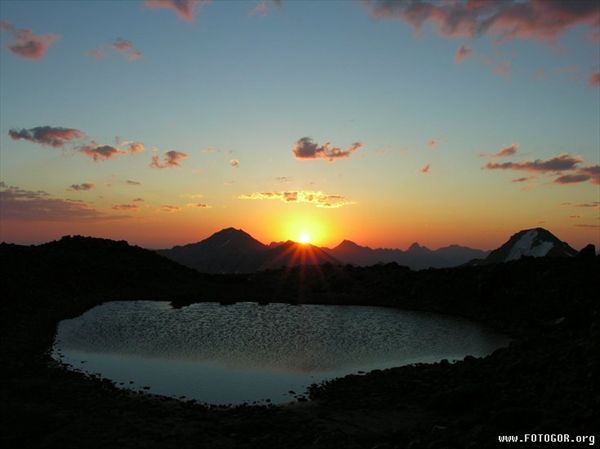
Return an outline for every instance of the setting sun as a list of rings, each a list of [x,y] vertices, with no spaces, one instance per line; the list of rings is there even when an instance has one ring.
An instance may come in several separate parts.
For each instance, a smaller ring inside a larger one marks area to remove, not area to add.
[[[307,244],[311,242],[311,237],[308,233],[304,232],[302,232],[299,236],[299,242],[303,244]]]

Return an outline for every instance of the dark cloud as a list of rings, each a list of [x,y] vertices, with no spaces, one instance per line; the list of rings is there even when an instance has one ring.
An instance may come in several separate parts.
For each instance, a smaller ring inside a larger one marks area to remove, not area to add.
[[[142,184],[141,182],[132,180],[125,180],[126,184],[136,186],[138,186]]]
[[[583,182],[587,181],[591,179],[591,176],[583,174],[569,174],[558,177],[554,181],[555,183],[560,184],[570,184]]]
[[[14,29],[10,23],[3,21],[0,27],[2,31],[13,33],[12,34],[15,43],[8,45],[8,48],[12,53],[20,57],[33,60],[38,60],[42,59],[49,47],[60,38],[56,34],[36,35],[29,29]]]
[[[455,54],[455,61],[458,65],[459,64],[463,61],[468,58],[472,55],[472,50],[464,45],[461,45],[457,50]]]
[[[514,179],[510,182],[516,183],[527,182],[527,181],[535,179],[535,177],[522,177]]]
[[[543,160],[537,159],[533,161],[511,162],[498,163],[494,162],[489,162],[483,167],[490,170],[520,170],[534,172],[558,172],[576,169],[577,164],[583,162],[582,158],[571,156],[568,154],[562,154],[547,160]]]
[[[43,191],[29,191],[12,186],[8,186],[2,182],[0,185],[0,204],[2,212],[2,218],[6,220],[58,221],[76,221],[116,219],[127,218],[126,216],[118,215],[107,215],[97,210],[90,205],[82,201],[55,198]]]
[[[593,184],[600,184],[600,165],[597,165],[593,166],[581,167],[578,171],[578,173],[582,175],[586,175],[590,176],[591,179]]]
[[[203,208],[201,209],[207,208],[211,208],[213,207],[205,203],[190,203],[186,205],[189,207],[198,208]]]
[[[210,3],[211,0],[145,0],[145,6],[148,8],[152,8],[156,9],[161,8],[174,10],[178,17],[185,21],[192,22],[198,9]]]
[[[319,191],[274,191],[272,192],[255,192],[248,195],[240,195],[237,199],[246,200],[278,200],[287,203],[309,203],[321,208],[337,208],[356,203],[348,200],[344,196],[327,194]]]
[[[536,40],[553,43],[565,32],[576,25],[585,24],[595,29],[600,25],[600,9],[595,1],[511,0],[494,1],[484,0],[450,1],[418,0],[362,0],[373,17],[401,20],[409,24],[418,32],[426,23],[431,23],[441,36],[457,38],[472,38],[484,35],[494,36],[499,41],[514,39]]]
[[[43,145],[58,148],[64,147],[65,143],[69,142],[73,140],[81,139],[85,137],[85,133],[76,129],[59,127],[43,126],[26,129],[20,129],[22,130],[11,129],[9,132],[10,137],[14,140],[26,140]]]
[[[135,204],[119,204],[112,206],[113,211],[114,210],[127,211],[131,211],[135,212],[139,210],[139,206]]]
[[[493,155],[495,157],[504,157],[508,156],[513,155],[517,152],[518,148],[518,144],[513,144],[504,148],[503,148]]]
[[[78,148],[81,153],[91,158],[95,161],[99,161],[111,159],[113,157],[120,154],[124,154],[126,153],[112,146],[108,145],[98,145],[94,143],[82,146]]]
[[[187,158],[189,156],[185,153],[172,150],[165,153],[162,164],[158,155],[154,154],[151,159],[150,167],[162,169],[165,168],[177,167],[180,166],[180,162]]]
[[[72,184],[69,188],[70,190],[81,191],[85,191],[93,189],[96,185],[93,183],[83,183],[81,184]]]
[[[347,158],[354,152],[363,147],[362,143],[357,142],[351,145],[348,149],[344,150],[338,147],[334,147],[329,143],[319,145],[310,138],[308,137],[303,137],[296,142],[292,150],[294,156],[298,159],[316,159],[321,158],[330,161],[342,158]]]

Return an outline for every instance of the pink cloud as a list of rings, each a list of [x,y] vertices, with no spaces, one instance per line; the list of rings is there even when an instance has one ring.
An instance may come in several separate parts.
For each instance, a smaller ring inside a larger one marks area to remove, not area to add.
[[[124,154],[126,153],[112,146],[108,145],[98,145],[93,142],[90,144],[81,146],[78,149],[81,153],[93,159],[95,162],[110,159],[115,156],[120,154]]]
[[[131,41],[118,37],[112,44],[112,48],[118,52],[122,54],[130,61],[142,59],[143,55],[140,51],[136,49]]]
[[[158,9],[170,9],[174,10],[178,17],[187,22],[192,22],[198,9],[210,3],[210,0],[145,0],[145,5],[147,8]]]
[[[482,35],[492,35],[500,42],[512,39],[536,40],[552,44],[566,31],[577,25],[587,25],[596,29],[600,21],[600,9],[594,1],[559,1],[537,0],[524,1],[518,0],[488,1],[483,0],[453,1],[446,2],[429,0],[397,1],[384,0],[363,0],[372,17],[401,20],[412,26],[418,34],[425,24],[431,23],[441,36],[456,38],[472,38]]]
[[[165,153],[162,164],[158,155],[154,154],[151,159],[150,167],[162,169],[165,168],[177,167],[180,166],[180,162],[187,158],[189,156],[185,153],[172,150]]]
[[[26,140],[46,146],[61,148],[69,141],[85,138],[85,133],[76,129],[59,127],[43,126],[26,129],[17,130],[12,128],[9,132],[9,136],[14,140]]]
[[[102,48],[94,48],[96,49],[92,49],[85,52],[85,55],[96,59],[102,59],[106,57],[106,53],[104,49]]]
[[[430,164],[428,164],[426,165],[420,169],[420,172],[424,174],[429,174],[430,172]]]
[[[518,148],[518,144],[513,144],[504,148],[503,148],[493,155],[495,157],[504,157],[508,156],[513,155],[517,152]]]
[[[588,77],[588,82],[589,86],[596,87],[600,87],[600,72],[594,72],[596,73],[591,73]]]
[[[463,45],[461,45],[457,50],[455,56],[455,61],[458,65],[459,64],[472,55],[472,50]]]
[[[316,159],[321,158],[331,162],[337,159],[350,157],[351,154],[363,147],[363,144],[359,142],[354,143],[346,150],[333,146],[328,142],[320,146],[309,137],[303,137],[296,142],[292,150],[292,151],[296,159]]]
[[[428,141],[428,147],[433,148],[437,146],[440,143],[440,139],[435,138]]]
[[[43,58],[46,52],[51,45],[59,39],[59,36],[54,34],[40,35],[36,35],[29,29],[20,29],[14,30],[8,22],[3,22],[2,29],[4,31],[12,32],[13,36],[15,42],[7,47],[13,54],[26,59],[39,60]]]

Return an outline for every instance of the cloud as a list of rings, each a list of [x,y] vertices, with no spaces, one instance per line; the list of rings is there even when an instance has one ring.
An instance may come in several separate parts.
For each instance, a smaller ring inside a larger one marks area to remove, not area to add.
[[[350,157],[351,154],[363,147],[363,144],[358,142],[352,144],[348,149],[344,150],[338,147],[334,147],[328,142],[321,146],[308,137],[303,137],[296,142],[292,150],[294,156],[298,159],[316,159],[321,158],[331,162],[337,159]]]
[[[464,45],[461,45],[457,50],[455,54],[455,61],[458,65],[459,64],[472,55],[472,50]]]
[[[595,184],[600,185],[600,165],[597,165],[593,166],[581,167],[578,172],[579,174],[584,175],[589,175],[591,179],[593,184]]]
[[[125,154],[125,152],[120,150],[119,149],[109,145],[99,145],[93,142],[92,143],[78,147],[78,151],[87,156],[91,158],[96,162],[110,159],[115,156],[121,154]]]
[[[489,170],[520,170],[534,172],[558,172],[576,169],[576,165],[584,161],[579,157],[574,157],[567,154],[560,154],[560,155],[547,160],[543,160],[537,159],[533,161],[511,162],[498,163],[494,162],[487,163],[484,167]]]
[[[342,195],[331,195],[318,191],[275,191],[273,192],[255,192],[248,195],[240,195],[237,199],[246,200],[279,200],[286,203],[306,203],[313,204],[320,208],[338,208],[348,205],[355,204],[355,202],[349,201]]]
[[[600,225],[594,224],[574,224],[575,227],[587,228],[594,229],[600,229]]]
[[[81,191],[87,191],[93,189],[95,186],[95,184],[90,182],[85,182],[87,183],[77,184],[72,184],[69,188],[70,190]]]
[[[181,162],[189,156],[185,153],[172,150],[167,152],[166,152],[163,159],[163,163],[161,163],[158,155],[154,154],[151,159],[150,167],[155,168],[163,169],[164,168],[179,167]]]
[[[56,221],[80,221],[93,220],[116,219],[127,218],[127,216],[119,215],[107,215],[97,210],[85,202],[66,199],[55,198],[43,191],[29,191],[13,186],[8,186],[0,181],[0,202],[2,213],[2,218],[6,220]]]
[[[428,147],[430,148],[434,148],[440,143],[440,139],[435,138],[428,140]]]
[[[472,38],[484,35],[494,36],[499,43],[512,39],[535,40],[553,44],[563,33],[577,25],[587,25],[595,29],[600,24],[600,9],[595,1],[558,1],[536,0],[525,1],[519,0],[488,1],[484,0],[456,1],[412,0],[404,1],[390,0],[362,0],[373,17],[400,20],[412,26],[416,33],[419,33],[423,26],[430,22],[435,28],[440,36],[452,38]]]
[[[582,174],[569,174],[558,177],[554,181],[555,183],[560,184],[570,184],[584,182],[589,180],[592,178],[588,175]]]
[[[126,147],[126,151],[131,154],[136,154],[144,151],[144,147],[143,143],[137,142],[136,142],[125,143]]]
[[[76,129],[68,128],[45,126],[41,126],[28,129],[23,129],[19,130],[13,129],[9,130],[9,136],[14,140],[26,140],[46,146],[58,148],[64,147],[65,143],[69,142],[73,140],[81,139],[85,137],[85,133]]]
[[[59,36],[54,34],[40,35],[36,35],[29,29],[14,29],[10,23],[3,21],[1,27],[2,32],[11,32],[15,43],[8,45],[8,49],[14,54],[25,59],[38,60],[42,59],[49,47],[59,39]]]
[[[600,201],[593,201],[595,202],[583,203],[579,203],[575,204],[567,203],[564,205],[572,205],[573,207],[582,208],[595,208],[600,207]]]
[[[106,53],[104,49],[102,48],[95,48],[89,50],[84,53],[87,56],[97,59],[103,59],[106,57]]]
[[[9,32],[13,31],[13,27],[11,23],[7,21],[3,20],[1,21],[0,22],[0,32]]]
[[[280,183],[286,183],[291,182],[292,178],[287,176],[279,176],[275,178],[276,181]]]
[[[589,86],[596,87],[600,87],[600,72],[594,72],[596,73],[591,73],[588,78],[588,82]]]
[[[135,198],[131,201],[136,202],[144,202],[144,200],[145,199],[141,198],[137,197],[139,198]]]
[[[135,212],[139,211],[139,206],[135,204],[119,204],[117,205],[112,206],[112,210],[131,211]]]
[[[582,217],[579,215],[570,215],[569,218],[572,219],[578,219]]]
[[[522,177],[510,180],[512,181],[510,182],[516,183],[520,183],[525,182],[536,179],[536,177],[532,176],[528,177]]]
[[[130,61],[138,60],[142,58],[143,54],[138,50],[136,49],[131,41],[118,37],[112,44],[112,48],[118,52],[124,55]]]
[[[170,213],[179,211],[180,209],[180,207],[172,205],[162,205],[160,209],[162,212],[166,212]]]
[[[229,161],[229,165],[234,168],[238,168],[240,164],[239,160],[235,159],[233,159]]]
[[[420,172],[424,174],[429,174],[430,172],[430,164],[428,164],[426,165],[420,169]]]
[[[125,181],[127,185],[138,186],[142,184],[141,182],[132,180],[127,180]]]
[[[145,5],[147,8],[158,9],[160,8],[165,9],[170,9],[174,10],[178,17],[187,22],[192,22],[198,9],[210,3],[210,0],[145,0]]]
[[[204,203],[189,203],[188,202],[187,207],[202,208],[211,208],[213,207],[209,205]]]
[[[508,156],[513,155],[518,152],[518,145],[513,143],[513,144],[504,148],[503,148],[493,155],[494,157],[498,157],[499,158]]]

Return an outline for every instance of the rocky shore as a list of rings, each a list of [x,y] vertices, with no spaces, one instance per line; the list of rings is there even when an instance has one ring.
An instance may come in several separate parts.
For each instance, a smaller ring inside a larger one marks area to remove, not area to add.
[[[570,259],[525,259],[505,264],[414,272],[394,264],[364,268],[326,266],[315,268],[270,271],[248,276],[203,276],[144,250],[116,242],[93,239],[74,239],[44,247],[0,246],[4,279],[1,286],[0,351],[2,365],[0,415],[2,446],[13,448],[98,448],[103,447],[149,448],[474,448],[499,446],[497,435],[521,435],[525,433],[568,433],[574,436],[598,434],[600,395],[596,381],[599,377],[600,322],[597,296],[600,262],[594,254]],[[310,401],[284,406],[245,406],[222,408],[119,390],[109,381],[66,370],[48,357],[58,321],[76,315],[106,300],[147,299],[172,300],[176,306],[205,300],[228,302],[240,300],[335,303],[381,305],[460,315],[488,324],[514,337],[510,346],[482,359],[467,357],[461,362],[414,365],[350,376],[310,387]]]

